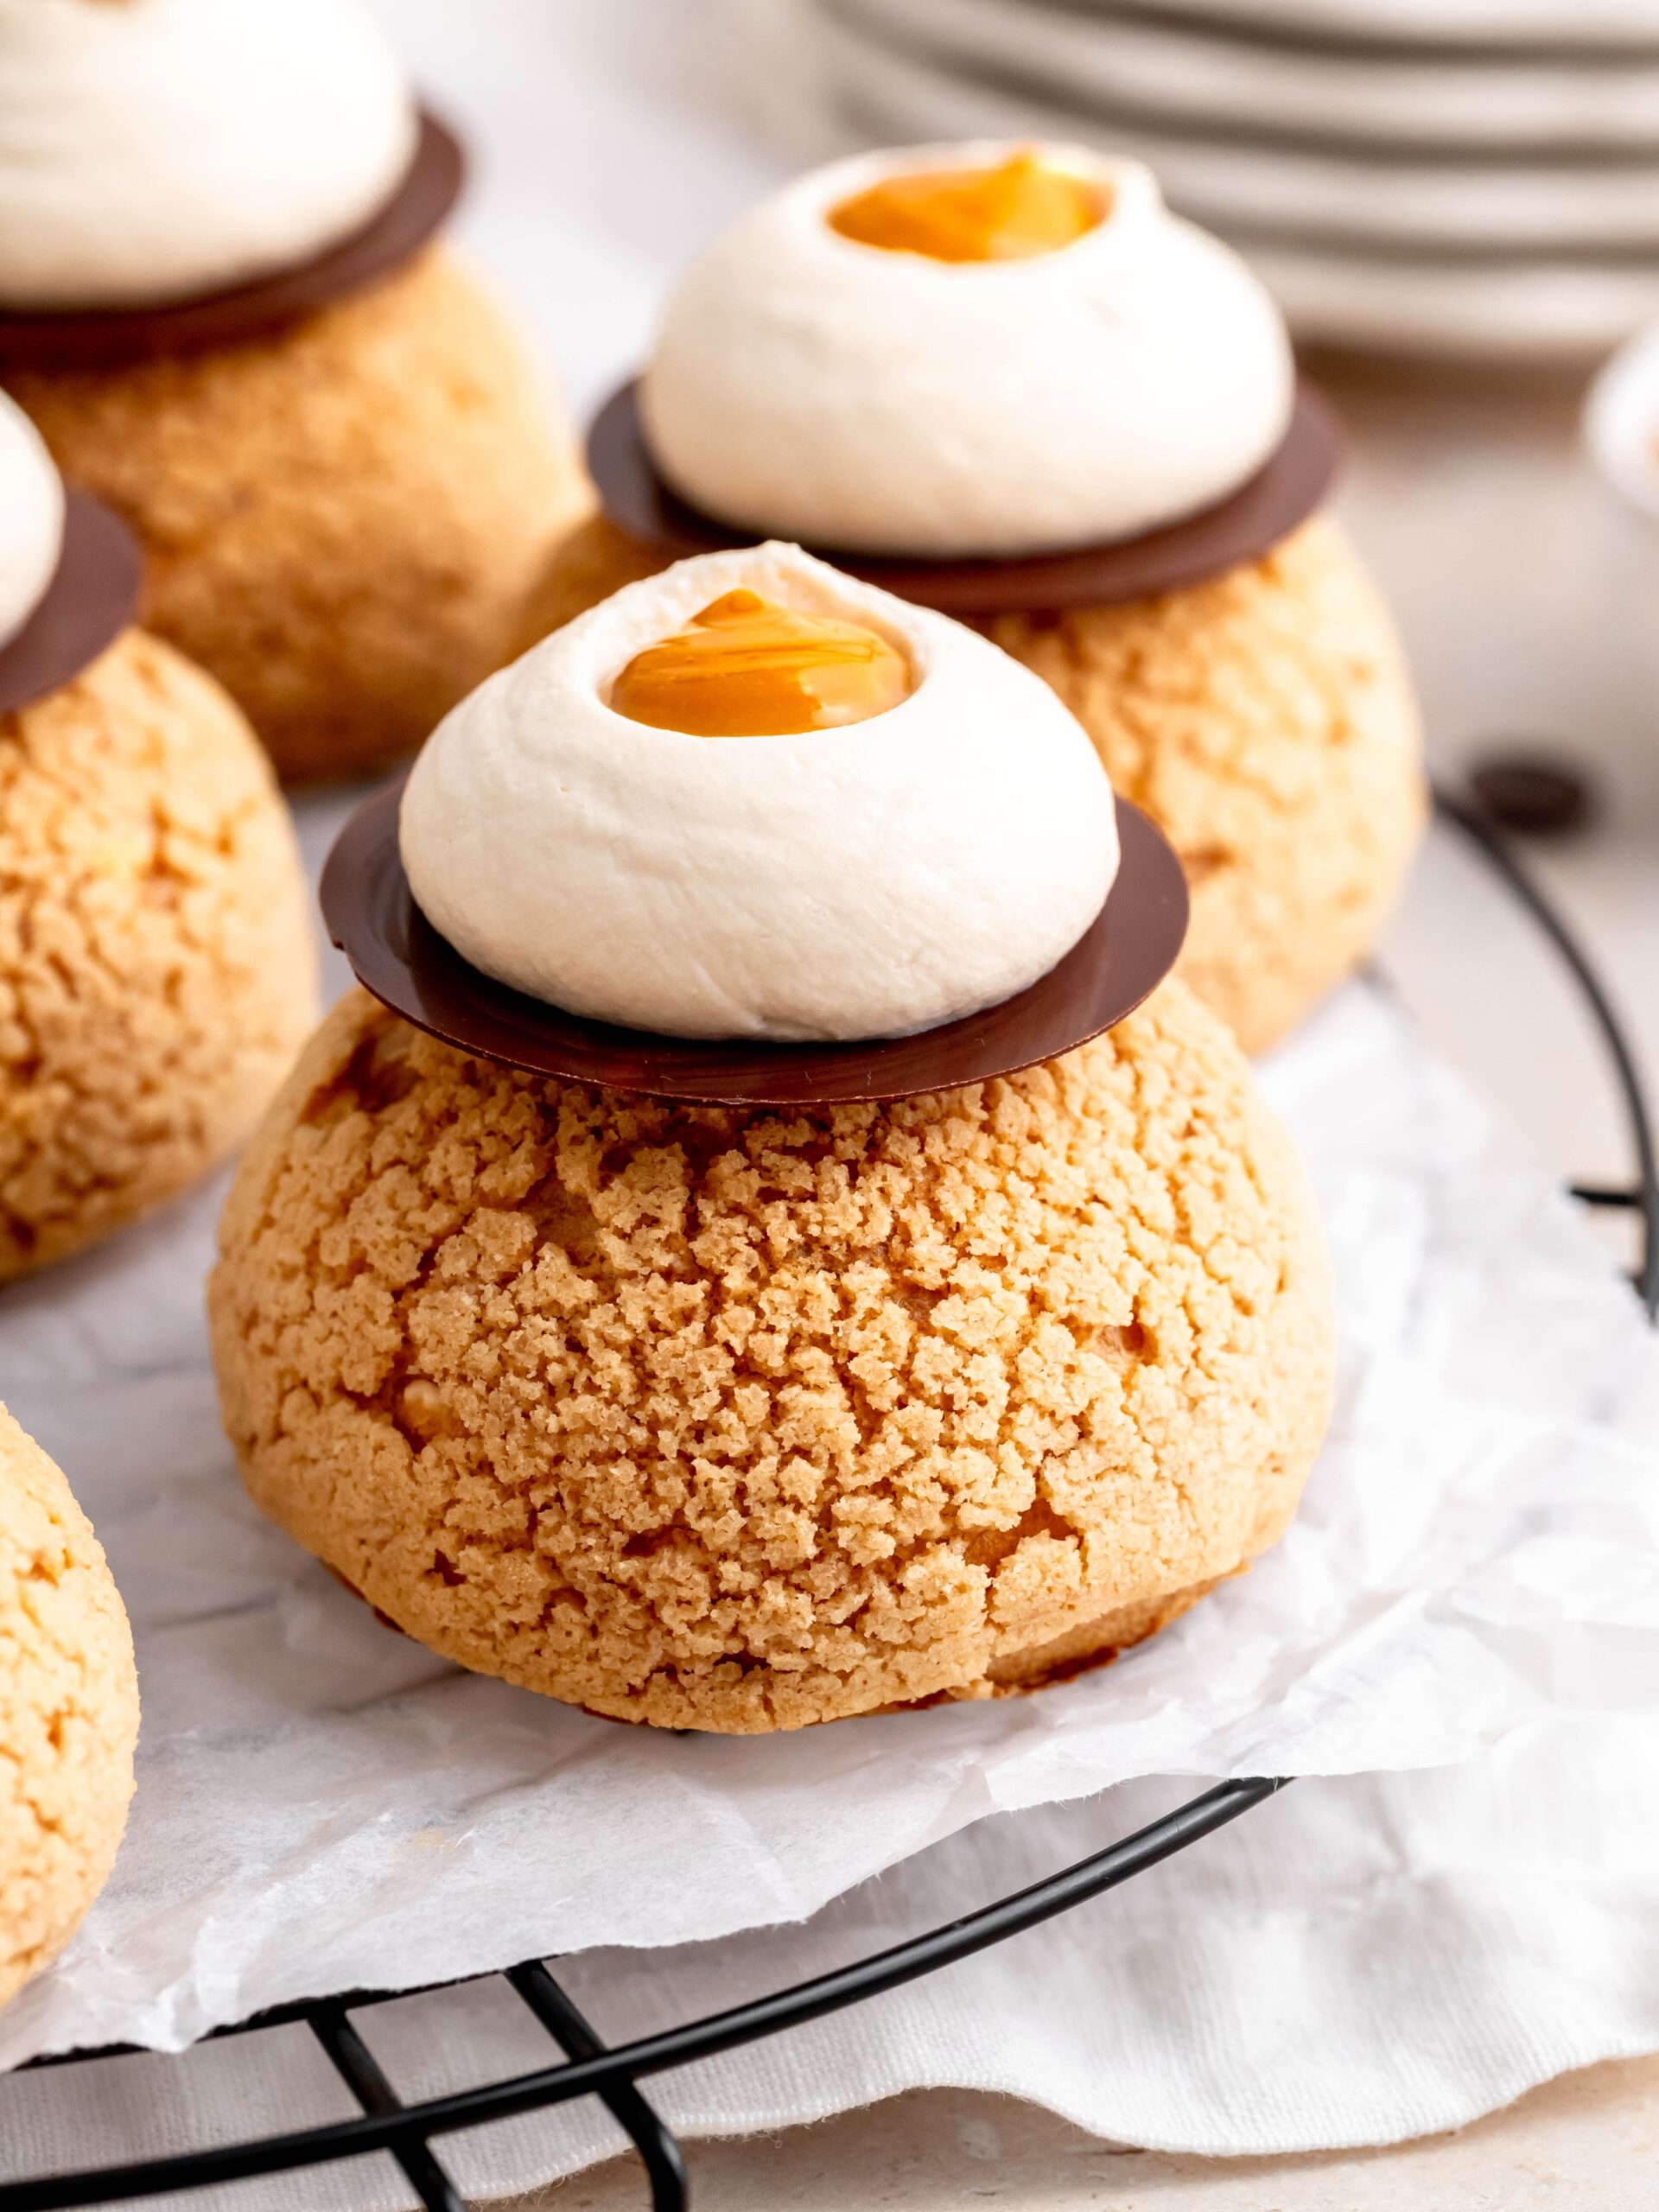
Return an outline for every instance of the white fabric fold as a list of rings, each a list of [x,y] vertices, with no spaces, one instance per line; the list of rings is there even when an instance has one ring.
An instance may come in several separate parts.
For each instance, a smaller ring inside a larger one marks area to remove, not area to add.
[[[1463,2124],[1567,2068],[1659,2049],[1659,1866],[1649,1843],[1659,1817],[1659,1777],[1645,1723],[1625,1719],[1525,1730],[1480,1762],[1403,1776],[1305,1781],[1120,1891],[986,1954],[847,2013],[650,2082],[649,2094],[687,2139],[775,2131],[923,2086],[962,2086],[1046,2104],[1107,2140],[1221,2155],[1313,2150],[1393,2140]],[[1162,1811],[1191,1786],[1166,1780],[1126,1784],[1099,1799],[982,1821],[830,1905],[807,1924],[657,1952],[605,1949],[557,1965],[560,1979],[613,2044],[825,1970],[1081,1857]],[[0,2079],[0,2177],[119,2159],[349,2116],[351,2102],[305,2029],[287,2027],[199,2046],[179,2059],[145,2055]],[[493,1980],[359,2012],[355,2020],[403,2096],[410,2101],[553,2063],[551,2045],[503,1981]],[[592,2101],[443,2139],[439,2152],[473,2202],[517,2194],[614,2153],[620,2133]],[[385,2212],[413,2201],[388,2160],[327,2168],[330,2212]],[[238,2186],[238,2212],[313,2212],[324,2184],[306,2173]]]

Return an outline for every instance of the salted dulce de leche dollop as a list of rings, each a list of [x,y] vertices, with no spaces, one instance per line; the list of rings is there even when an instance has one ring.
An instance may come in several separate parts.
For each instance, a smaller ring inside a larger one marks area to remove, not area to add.
[[[1109,211],[1109,195],[1102,185],[1049,163],[1028,149],[988,166],[892,175],[838,203],[828,214],[829,226],[845,238],[883,250],[912,253],[949,263],[1022,259],[1058,251],[1098,227]]]
[[[635,655],[616,677],[608,702],[615,712],[651,726],[710,739],[798,734],[860,722],[888,710],[909,696],[912,681],[903,653],[876,631],[855,622],[803,613],[741,587],[724,594],[694,615],[686,628]]]

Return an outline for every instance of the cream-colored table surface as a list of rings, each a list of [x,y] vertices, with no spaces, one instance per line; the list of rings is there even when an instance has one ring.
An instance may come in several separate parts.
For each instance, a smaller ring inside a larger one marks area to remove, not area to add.
[[[1040,2110],[965,2094],[918,2094],[783,2137],[696,2146],[691,2158],[696,2202],[711,2212],[949,2212],[980,2204],[1009,2212],[1651,2212],[1659,2164],[1659,2060],[1605,2064],[1545,2086],[1506,2111],[1460,2133],[1377,2152],[1219,2162],[1104,2147]],[[619,2162],[518,2205],[531,2212],[641,2212],[639,2169]]]

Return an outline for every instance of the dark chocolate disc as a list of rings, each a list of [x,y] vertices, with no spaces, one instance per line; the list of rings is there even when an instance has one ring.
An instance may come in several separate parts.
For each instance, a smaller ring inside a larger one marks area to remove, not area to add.
[[[469,1054],[567,1081],[687,1102],[806,1108],[861,1101],[886,1101],[976,1084],[1065,1053],[1113,1027],[1141,1003],[1173,968],[1185,933],[1189,899],[1180,862],[1162,834],[1135,805],[1116,800],[1122,864],[1100,917],[1052,971],[1010,1001],[913,1036],[866,1043],[798,1044],[687,1039],[632,1031],[576,1017],[495,982],[472,967],[427,921],[410,893],[397,842],[402,779],[359,807],[336,841],[323,872],[321,896],[326,925],[364,986],[408,1021]]]
[[[465,154],[458,140],[435,116],[423,109],[416,151],[399,186],[381,208],[350,235],[304,263],[232,288],[154,307],[38,312],[0,312],[0,370],[101,368],[254,340],[384,279],[407,264],[448,217],[465,181]]]
[[[808,548],[848,574],[960,619],[1134,601],[1206,582],[1266,554],[1323,505],[1334,480],[1340,456],[1339,432],[1329,407],[1312,386],[1299,381],[1289,427],[1278,448],[1256,474],[1225,499],[1191,517],[1130,537],[1061,552],[1007,559],[916,560],[846,553],[818,543]],[[639,420],[635,382],[615,392],[594,421],[588,443],[588,464],[606,513],[626,534],[673,559],[753,543],[756,533],[734,530],[677,498],[658,473]]]
[[[142,555],[134,536],[118,515],[84,491],[67,490],[63,543],[58,566],[43,597],[20,631],[0,649],[0,714],[22,709],[69,683],[103,652],[135,617],[143,577]]]

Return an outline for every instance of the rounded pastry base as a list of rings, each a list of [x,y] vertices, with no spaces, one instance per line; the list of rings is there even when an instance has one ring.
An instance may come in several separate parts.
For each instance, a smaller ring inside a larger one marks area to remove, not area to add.
[[[1212,582],[1137,602],[990,616],[977,626],[1046,677],[1088,729],[1117,792],[1142,809],[1170,838],[1188,875],[1192,916],[1178,971],[1233,1027],[1249,1052],[1261,1052],[1280,1039],[1373,950],[1427,818],[1420,726],[1409,679],[1388,612],[1338,525],[1317,518],[1265,555]],[[567,533],[533,600],[531,629],[543,635],[663,563],[601,515],[591,512]]]
[[[130,629],[75,679],[28,709],[0,716],[0,1281],[62,1257],[128,1224],[194,1182],[245,1135],[275,1091],[314,1015],[316,967],[306,888],[289,817],[247,724],[219,688],[165,645]]]
[[[397,1627],[461,1663],[616,1719],[732,1733],[762,1732],[1052,1681],[1143,1636],[1277,1540],[1292,1514],[1329,1415],[1335,1332],[1328,1268],[1301,1166],[1223,1026],[1173,982],[1105,1037],[1054,1063],[942,1096],[795,1111],[663,1103],[538,1077],[454,1051],[357,993],[327,1017],[245,1159],[226,1212],[209,1306],[224,1419],[253,1499]]]
[[[0,1406],[0,1739],[8,1755],[0,1761],[0,2005],[50,1962],[73,1934],[104,1884],[117,1854],[133,1788],[133,1755],[140,1716],[130,1626],[100,1547],[59,1469]]]
[[[997,1696],[1022,1694],[1071,1679],[1106,1664],[1181,1618],[1223,1578],[1216,1576],[1183,1590],[1141,1599],[995,1662],[987,1674]]]
[[[1184,1591],[1136,1601],[995,1661],[982,1677],[968,1688],[951,1690],[884,1709],[895,1713],[925,1709],[944,1703],[1022,1696],[1097,1671],[1182,1617],[1223,1578],[1213,1578]]]
[[[272,333],[242,343],[113,366],[0,371],[0,379],[37,423],[63,473],[111,505],[137,531],[148,561],[145,623],[217,676],[246,712],[285,779],[360,776],[409,753],[455,702],[512,654],[524,629],[526,597],[582,494],[574,446],[553,417],[540,369],[493,302],[443,247],[435,247],[380,283]]]

